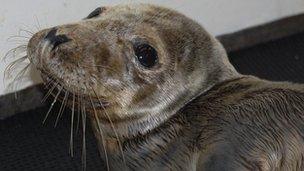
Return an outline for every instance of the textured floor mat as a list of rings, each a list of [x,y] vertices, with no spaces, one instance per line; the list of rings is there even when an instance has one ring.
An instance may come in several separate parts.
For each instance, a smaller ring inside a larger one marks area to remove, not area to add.
[[[0,171],[12,170],[81,170],[82,165],[81,161],[82,138],[81,133],[75,134],[76,138],[75,141],[75,156],[73,159],[69,154],[70,119],[70,112],[67,110],[61,119],[57,128],[54,128],[54,124],[59,106],[56,106],[51,116],[47,121],[45,125],[41,125],[48,108],[43,108],[16,115],[3,121],[0,121],[0,133],[1,137],[0,142]],[[102,170],[104,165],[99,159],[99,155],[96,143],[89,125],[88,124],[86,137],[87,147],[87,170]],[[81,131],[81,123],[80,125],[79,131]]]
[[[231,61],[238,71],[244,74],[249,74],[258,76],[266,79],[278,81],[291,81],[295,82],[304,83],[304,33],[299,34],[295,35],[289,37],[259,45],[251,48],[233,52],[229,54]]]

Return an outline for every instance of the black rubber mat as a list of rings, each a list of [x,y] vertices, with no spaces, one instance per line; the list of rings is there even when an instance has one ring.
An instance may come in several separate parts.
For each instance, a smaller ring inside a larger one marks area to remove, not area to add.
[[[48,108],[42,108],[24,113],[15,115],[15,116],[2,121],[0,121],[0,133],[1,137],[0,142],[0,171],[30,170],[81,170],[82,168],[81,158],[82,140],[81,127],[81,123],[78,133],[73,134],[77,137],[75,140],[74,158],[70,157],[69,148],[70,124],[70,111],[66,111],[61,119],[57,128],[54,128],[54,123],[58,111],[60,107],[56,106],[50,117],[44,125],[41,125]],[[87,170],[103,170],[103,164],[100,160],[98,151],[92,131],[90,129],[90,125],[88,125],[86,138],[87,146]]]
[[[81,170],[81,134],[77,134],[77,138],[75,141],[75,157],[71,158],[69,154],[70,114],[68,110],[59,123],[58,127],[54,129],[53,124],[58,106],[55,111],[44,127],[42,123],[43,118],[48,109],[42,108],[32,111],[16,115],[3,121],[0,121],[0,171],[13,170]],[[229,54],[231,61],[240,73],[255,75],[270,80],[285,81],[304,82],[304,32],[293,36],[259,45],[251,48],[245,49],[235,52]],[[89,124],[88,126],[87,133],[87,170],[104,170],[103,164],[100,160],[98,150]]]
[[[233,52],[229,54],[231,61],[238,71],[245,74],[255,75],[265,79],[277,81],[290,81],[295,82],[304,83],[304,33],[302,33],[287,37],[279,40],[273,41],[255,46],[248,49],[244,49],[239,51]]]

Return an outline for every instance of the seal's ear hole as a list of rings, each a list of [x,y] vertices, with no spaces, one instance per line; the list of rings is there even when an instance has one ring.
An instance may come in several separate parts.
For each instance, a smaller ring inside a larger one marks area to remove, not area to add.
[[[155,66],[157,64],[158,60],[158,55],[157,51],[153,47],[148,44],[139,44],[141,45],[134,46],[134,48],[135,54],[139,63],[146,68],[151,68]]]
[[[90,19],[98,16],[103,12],[103,8],[100,7],[96,9],[87,16],[86,19]]]

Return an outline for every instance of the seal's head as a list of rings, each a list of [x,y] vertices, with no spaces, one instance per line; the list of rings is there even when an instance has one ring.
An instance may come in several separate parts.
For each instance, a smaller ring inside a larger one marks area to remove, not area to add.
[[[42,73],[44,80],[52,80],[58,83],[57,87],[81,97],[87,102],[86,109],[91,112],[95,108],[101,120],[105,121],[109,119],[104,114],[103,107],[113,122],[122,123],[133,122],[140,123],[147,123],[142,131],[150,129],[176,112],[192,99],[220,81],[237,76],[236,72],[229,62],[225,51],[219,43],[202,28],[199,24],[174,10],[147,4],[138,4],[136,5],[121,5],[110,7],[97,8],[86,18],[77,23],[67,25],[63,25],[40,31],[31,38],[28,47],[28,56],[30,60]]]

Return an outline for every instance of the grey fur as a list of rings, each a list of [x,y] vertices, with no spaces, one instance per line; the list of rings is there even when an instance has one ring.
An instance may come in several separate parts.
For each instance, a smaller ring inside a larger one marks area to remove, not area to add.
[[[232,170],[303,170],[304,89],[302,85],[287,83],[273,83],[249,76],[244,76],[238,73],[229,62],[225,51],[219,42],[202,28],[198,23],[175,11],[161,7],[141,4],[142,5],[123,5],[103,8],[103,12],[98,16],[74,24],[58,26],[58,34],[66,35],[71,41],[61,46],[53,53],[49,44],[42,39],[51,29],[46,29],[33,36],[28,47],[28,55],[32,63],[44,72],[45,77],[52,77],[57,79],[66,91],[84,96],[100,96],[111,102],[106,111],[98,108],[98,119],[94,119],[94,111],[87,106],[88,117],[91,117],[96,137],[99,143],[102,158],[109,157],[109,164],[110,170]],[[134,53],[130,45],[142,41],[147,41],[158,50],[159,58],[159,65],[153,69],[147,70],[139,66],[134,57]],[[95,66],[102,65],[114,68],[117,73],[113,73]],[[105,118],[106,113],[112,117],[116,133],[111,122]],[[118,146],[122,143],[123,155]],[[83,67],[83,62],[91,68]],[[126,163],[122,161],[124,155]],[[104,136],[100,130],[105,131]]]

